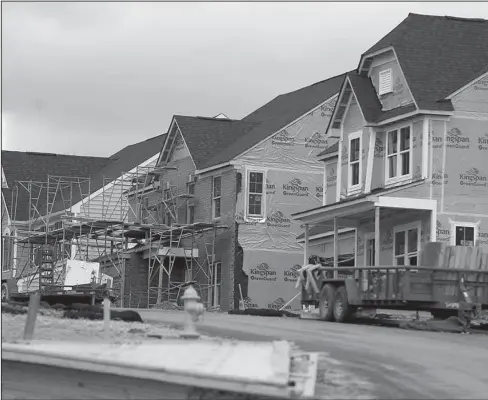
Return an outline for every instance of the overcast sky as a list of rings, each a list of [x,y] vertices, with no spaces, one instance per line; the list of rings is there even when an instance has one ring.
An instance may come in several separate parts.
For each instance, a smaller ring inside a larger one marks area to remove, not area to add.
[[[280,94],[323,80],[356,67],[361,54],[403,20],[409,12],[429,14],[488,18],[488,3],[199,3],[115,3],[56,3],[2,3],[2,148],[10,150],[51,152],[69,154],[107,156],[126,146],[166,132],[173,114],[214,116],[222,112],[231,118],[241,118]]]

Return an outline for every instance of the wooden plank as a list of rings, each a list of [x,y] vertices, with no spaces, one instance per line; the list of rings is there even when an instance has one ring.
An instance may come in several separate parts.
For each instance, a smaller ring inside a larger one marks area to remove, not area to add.
[[[478,268],[477,264],[478,254],[480,253],[480,249],[477,247],[472,247],[471,258],[470,256],[468,267],[470,269],[476,269]]]
[[[444,252],[444,256],[442,262],[442,268],[449,268],[449,265],[451,253],[451,246],[446,246]]]

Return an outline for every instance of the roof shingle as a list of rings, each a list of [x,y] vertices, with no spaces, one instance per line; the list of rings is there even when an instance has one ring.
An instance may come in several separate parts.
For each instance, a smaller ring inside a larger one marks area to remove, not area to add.
[[[453,110],[450,101],[441,101],[446,97],[482,74],[488,64],[488,20],[414,14],[410,13],[406,19],[368,50],[365,54],[376,52],[389,46],[393,46],[411,91],[419,108],[430,110]]]
[[[345,73],[289,93],[281,95],[258,109],[247,116],[240,121],[242,125],[228,137],[227,146],[222,145],[208,154],[213,153],[213,157],[208,159],[198,168],[202,169],[228,162],[292,122],[298,118],[333,96],[338,93],[343,82]],[[224,133],[221,137],[226,137]]]
[[[103,168],[110,160],[105,157],[93,157],[55,154],[47,153],[34,153],[2,150],[2,165],[9,188],[2,188],[6,205],[12,219],[19,221],[26,221],[29,217],[29,192],[18,184],[19,181],[27,181],[48,182],[48,175],[72,177],[88,177]],[[47,197],[46,189],[44,189],[39,200],[38,205],[40,209],[46,209]],[[12,200],[12,192],[17,184],[18,186],[18,194],[15,194],[16,200]],[[31,190],[34,198],[38,196],[35,187]],[[12,201],[17,206],[12,208]]]

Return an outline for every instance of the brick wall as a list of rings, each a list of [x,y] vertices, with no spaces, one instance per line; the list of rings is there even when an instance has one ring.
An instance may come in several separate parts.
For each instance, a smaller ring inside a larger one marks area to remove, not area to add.
[[[212,222],[212,179],[216,176],[221,176],[221,215],[219,223],[228,227],[228,229],[216,231],[214,252],[215,254],[215,262],[222,262],[222,278],[220,304],[222,310],[234,309],[234,301],[235,235],[235,224],[234,220],[236,203],[236,171],[231,167],[217,170],[205,175],[198,177],[195,187],[195,197],[198,198],[195,210],[195,222]],[[198,239],[199,259],[199,263],[207,268],[208,274],[208,263],[206,257],[205,242],[210,243],[213,241],[213,232],[209,232]]]

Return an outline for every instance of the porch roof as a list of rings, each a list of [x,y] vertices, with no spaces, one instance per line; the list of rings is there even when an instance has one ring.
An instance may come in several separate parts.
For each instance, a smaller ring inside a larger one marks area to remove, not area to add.
[[[291,216],[293,220],[297,220],[307,224],[319,224],[322,226],[328,226],[327,222],[330,222],[330,229],[333,229],[333,220],[336,219],[338,228],[349,228],[356,227],[360,220],[368,217],[375,207],[395,209],[420,210],[425,210],[436,211],[437,204],[436,200],[413,198],[384,196],[369,194],[371,195],[365,195],[324,206],[296,213]]]

